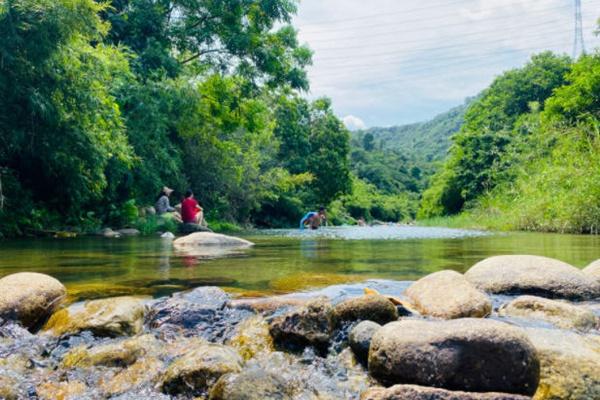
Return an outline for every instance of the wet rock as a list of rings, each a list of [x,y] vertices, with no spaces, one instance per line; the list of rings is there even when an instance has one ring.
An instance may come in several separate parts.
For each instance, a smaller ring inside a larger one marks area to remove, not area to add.
[[[382,326],[372,321],[362,321],[351,330],[349,336],[349,344],[358,361],[365,365],[367,364],[370,345],[373,336]]]
[[[280,375],[257,368],[243,370],[240,374],[228,374],[221,377],[217,382],[210,392],[209,400],[262,400],[266,399],[275,400],[290,400],[293,398],[290,392],[288,384]]]
[[[599,282],[600,282],[600,259],[591,263],[586,267],[584,268],[582,272],[587,276],[592,278]]]
[[[150,352],[153,352],[159,345],[157,340],[150,334],[141,336],[114,343],[90,347],[86,346],[79,346],[69,351],[63,358],[62,364],[64,368],[81,367],[103,366],[116,367],[124,367],[133,364],[140,358]]]
[[[253,243],[240,238],[215,233],[209,232],[196,232],[177,239],[173,241],[174,247],[202,246],[238,246],[245,247],[252,246]]]
[[[11,377],[0,374],[0,399],[9,400],[18,400],[19,394],[17,388],[17,381]]]
[[[443,389],[413,385],[397,385],[386,389],[378,387],[370,389],[361,395],[361,400],[526,400],[531,399],[531,397],[513,394],[499,393],[479,393],[456,391],[451,391]]]
[[[98,336],[115,337],[125,335],[134,335],[140,333],[143,327],[143,322],[146,309],[143,299],[139,298],[126,296],[90,301],[63,309],[53,314],[44,329],[57,336],[65,334],[75,334],[82,331],[90,331]]]
[[[541,367],[541,377],[538,389],[534,396],[534,400],[557,400],[572,399],[591,400],[600,399],[600,337],[582,335],[572,332],[550,329],[528,328],[523,330],[533,344],[540,359]]]
[[[404,320],[387,324],[375,333],[371,342],[368,367],[371,375],[386,385],[401,384],[415,384],[455,390],[482,392],[501,392],[531,395],[535,392],[539,379],[539,362],[532,344],[520,331],[507,324],[496,321],[481,319],[457,319],[446,321]]]
[[[134,236],[138,236],[142,233],[139,230],[131,228],[126,228],[122,229],[116,230],[118,231],[116,232],[122,236],[130,236],[128,237]]]
[[[325,351],[329,344],[331,333],[333,329],[333,309],[328,299],[322,297],[310,301],[306,306],[277,317],[270,322],[270,332],[274,340],[277,345],[292,350],[296,351],[308,346],[313,346],[321,351]]]
[[[476,264],[467,271],[465,277],[478,288],[487,292],[501,294],[528,294],[551,298],[560,298],[578,300],[584,300],[600,297],[600,284],[576,268],[566,263],[550,258],[527,255],[505,255],[488,258]]]
[[[492,309],[492,304],[487,295],[475,287],[461,274],[455,271],[446,270],[431,274],[415,282],[406,290],[405,294],[420,313],[427,316],[446,319],[465,318],[471,317],[475,318],[484,317],[490,314]]]
[[[159,377],[163,367],[163,363],[158,359],[152,357],[148,357],[137,361],[133,364],[118,373],[108,380],[103,382],[100,386],[101,390],[109,396],[113,396],[130,391],[135,390],[145,385],[151,384]],[[148,397],[142,397],[145,399]]]
[[[284,308],[304,306],[311,299],[303,298],[298,298],[283,296],[273,296],[275,297],[261,298],[245,298],[233,299],[230,303],[232,307],[250,310],[260,313],[269,314]]]
[[[364,295],[364,296],[353,298],[343,301],[335,306],[333,312],[334,323],[339,326],[344,322],[348,322],[370,320],[382,324],[393,321],[398,320],[398,313],[396,308],[388,298],[380,295]]]
[[[583,331],[588,331],[597,327],[600,321],[593,311],[585,307],[573,305],[563,301],[553,300],[532,296],[522,296],[501,307],[498,312],[500,316],[509,316],[541,320],[546,321],[564,329],[575,329]]]
[[[44,274],[24,272],[9,275],[0,279],[0,319],[17,321],[26,327],[32,329],[39,328],[58,307],[66,295],[66,289],[59,281],[49,276]]]
[[[115,231],[110,228],[105,228],[100,231],[97,234],[106,238],[118,238],[122,235],[121,234]]]
[[[50,382],[45,382],[39,385],[36,390],[37,394],[41,400],[55,400],[59,399],[66,400],[74,400],[81,399],[88,387],[81,381],[73,380],[74,381]]]
[[[236,349],[245,360],[249,360],[259,354],[273,351],[274,347],[273,340],[269,331],[269,324],[261,316],[254,316],[242,322],[237,328],[237,333],[227,344]]]
[[[206,393],[222,375],[229,373],[235,373],[241,371],[243,360],[234,349],[225,346],[213,344],[208,344],[194,349],[173,362],[168,368],[162,380],[162,388],[165,393],[172,394],[184,394],[201,395]]]
[[[190,234],[196,232],[214,232],[206,226],[201,225],[193,223],[183,223],[185,224],[180,224],[178,229],[181,234]]]

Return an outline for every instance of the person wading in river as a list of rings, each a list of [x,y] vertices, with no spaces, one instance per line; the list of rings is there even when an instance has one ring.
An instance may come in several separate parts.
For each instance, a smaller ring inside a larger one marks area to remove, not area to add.
[[[300,224],[300,229],[302,230],[308,226],[314,230],[319,228],[322,223],[326,223],[327,219],[325,207],[321,207],[318,212],[313,211],[309,212],[301,219]]]

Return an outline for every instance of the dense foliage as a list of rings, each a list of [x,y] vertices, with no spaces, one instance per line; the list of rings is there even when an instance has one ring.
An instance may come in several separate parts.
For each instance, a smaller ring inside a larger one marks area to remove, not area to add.
[[[566,57],[543,53],[532,58],[531,62],[521,69],[510,71],[499,77],[467,111],[463,128],[455,138],[449,157],[441,170],[436,173],[429,189],[425,192],[420,212],[423,217],[453,214],[465,210],[475,219],[493,227],[508,229],[524,229],[566,232],[597,232],[600,225],[600,179],[598,174],[600,163],[600,103],[597,95],[600,91],[600,54],[585,56],[573,63]]]
[[[88,0],[8,0],[0,3],[0,210],[0,233],[11,235],[66,226],[91,230],[104,224],[125,225],[136,223],[139,206],[152,205],[162,185],[174,187],[179,195],[188,188],[192,188],[212,219],[273,225],[294,221],[308,208],[325,205],[352,189],[348,167],[349,134],[333,113],[327,99],[309,103],[298,95],[308,87],[305,68],[311,61],[311,50],[299,44],[289,23],[296,8],[296,0],[237,0],[231,1],[195,0],[116,0],[109,4]],[[294,204],[274,217],[269,210],[280,203]],[[296,162],[291,154],[299,150]],[[297,115],[292,121],[285,114]]]

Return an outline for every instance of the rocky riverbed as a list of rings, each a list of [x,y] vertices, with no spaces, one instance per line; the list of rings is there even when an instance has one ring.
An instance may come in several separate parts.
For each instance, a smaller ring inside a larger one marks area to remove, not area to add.
[[[318,291],[266,298],[234,298],[217,287],[202,287],[163,298],[117,297],[67,305],[64,285],[49,276],[31,273],[18,273],[0,278],[0,398],[11,399],[273,399],[454,400],[477,399],[600,399],[600,276],[597,262],[582,271],[557,260],[531,256],[498,256],[480,262],[463,275],[453,271],[438,271],[416,282],[370,281],[358,284],[333,286]]]

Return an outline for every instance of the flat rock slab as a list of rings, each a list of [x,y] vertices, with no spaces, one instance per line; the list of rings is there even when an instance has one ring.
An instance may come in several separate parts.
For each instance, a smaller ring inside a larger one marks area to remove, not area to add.
[[[229,246],[248,247],[254,244],[251,242],[240,238],[209,232],[196,232],[176,239],[173,243],[175,247],[180,247],[184,248],[190,246]]]
[[[456,319],[438,321],[406,320],[389,323],[376,332],[371,341],[368,365],[369,373],[385,385],[402,384],[413,384],[472,392],[496,392],[532,395],[538,386],[540,366],[534,347],[526,336],[517,329],[507,324],[497,321],[481,319]]]
[[[445,270],[428,275],[414,283],[404,293],[413,305],[421,314],[438,318],[449,319],[475,317],[473,318],[484,317],[490,314],[492,310],[492,303],[488,296],[469,282],[463,275],[455,271]]]
[[[535,348],[541,363],[541,378],[538,389],[534,396],[534,400],[559,400],[570,399],[593,400],[600,399],[600,338],[596,335],[583,335],[573,332],[553,329],[527,328],[522,331],[528,336]]]
[[[397,385],[389,388],[373,388],[362,394],[361,400],[530,400],[532,397],[513,394],[499,393],[479,393],[456,391],[450,391],[442,389],[412,385]]]
[[[578,300],[586,300],[600,297],[600,283],[573,266],[558,260],[544,257],[527,255],[506,255],[487,258],[471,267],[465,275],[468,280],[480,289],[490,293],[503,294],[528,294],[551,298],[560,298]]]
[[[66,288],[59,281],[52,277],[44,274],[24,272],[9,275],[0,279],[0,318],[11,321],[16,321],[20,323],[24,326],[32,329],[39,328],[58,307],[66,296]]]
[[[587,331],[598,328],[600,320],[591,309],[583,306],[574,305],[564,301],[554,300],[533,296],[521,296],[498,309],[498,314],[502,316],[508,316],[542,320],[550,323],[564,329],[575,329],[583,331]]]

